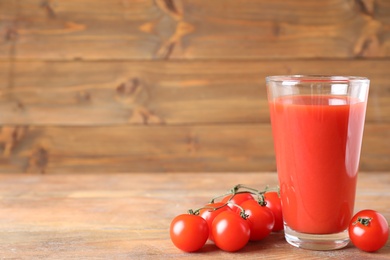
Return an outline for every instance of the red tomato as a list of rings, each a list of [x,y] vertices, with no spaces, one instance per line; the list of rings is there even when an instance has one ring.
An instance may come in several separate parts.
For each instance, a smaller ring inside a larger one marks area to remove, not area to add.
[[[250,230],[249,223],[239,215],[237,213],[230,211],[225,211],[217,215],[214,220],[212,226],[212,231],[215,243],[217,247],[223,250],[231,252],[237,251],[244,247],[248,243],[250,236]]]
[[[174,218],[171,223],[170,228],[170,236],[173,243],[176,247],[184,251],[189,252],[193,252],[198,250],[203,247],[207,240],[209,235],[209,230],[207,222],[201,217],[197,215],[187,214],[183,214]]]
[[[244,192],[242,193],[238,193],[230,195],[225,196],[222,200],[223,203],[231,202],[232,204],[228,204],[230,208],[237,212],[238,212],[242,211],[237,207],[233,205],[233,204],[240,205],[245,201],[248,200],[254,200],[254,197],[248,192]]]
[[[384,216],[377,212],[373,210],[362,210],[355,215],[350,222],[349,227],[349,236],[353,244],[360,249],[364,251],[371,252],[377,251],[385,245],[388,239],[389,233],[389,228],[388,223]]]
[[[275,222],[273,213],[268,207],[259,205],[258,201],[252,200],[247,200],[240,205],[245,211],[248,216],[247,220],[250,224],[250,241],[257,241],[262,239],[268,236],[271,232]]]
[[[212,223],[216,216],[222,212],[225,211],[232,211],[230,207],[228,207],[225,203],[219,202],[215,202],[217,203],[212,203],[205,205],[205,208],[201,210],[200,209],[199,216],[200,216],[205,219],[208,224],[209,228],[209,239],[213,241],[214,241],[214,239],[212,235]],[[210,209],[207,208],[219,208],[215,210]]]
[[[277,192],[265,192],[264,197],[266,202],[266,206],[271,209],[274,215],[275,223],[273,228],[272,231],[276,232],[284,229],[283,217],[282,212],[281,200]]]

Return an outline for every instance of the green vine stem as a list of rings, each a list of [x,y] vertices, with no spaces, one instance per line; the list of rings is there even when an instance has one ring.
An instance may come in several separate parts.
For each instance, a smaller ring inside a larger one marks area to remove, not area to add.
[[[262,206],[266,206],[266,203],[264,194],[267,192],[274,191],[278,192],[278,195],[280,195],[280,190],[278,186],[276,187],[271,188],[267,185],[264,190],[261,191],[257,189],[241,184],[237,184],[226,193],[224,194],[213,197],[210,201],[210,203],[215,203],[215,200],[222,198],[226,198],[225,197],[230,195],[229,199],[222,205],[218,206],[219,207],[206,206],[196,209],[195,210],[191,209],[188,210],[188,214],[196,215],[200,215],[199,214],[202,209],[208,209],[212,211],[218,210],[219,209],[229,204],[234,206],[240,209],[240,214],[245,220],[248,216],[249,215],[245,214],[245,210],[240,206],[232,202],[232,198],[233,199],[235,195],[242,193],[249,193],[257,197],[257,202]]]
[[[239,205],[229,201],[218,207],[205,206],[194,210],[193,209],[189,209],[188,211],[188,214],[193,215],[199,215],[201,210],[205,209],[209,209],[210,211],[214,211],[226,206],[228,206],[228,204],[232,205],[240,209],[240,216],[245,219],[249,218],[248,217],[248,215],[246,214],[244,209]]]
[[[237,184],[231,189],[227,193],[213,197],[210,201],[210,203],[213,203],[218,199],[231,195],[229,199],[228,198],[228,202],[232,200],[235,195],[241,193],[248,193],[248,192],[255,196],[257,196],[257,200],[260,205],[265,206],[266,204],[264,194],[267,192],[274,191],[278,192],[279,197],[280,195],[280,190],[278,186],[276,187],[271,188],[267,185],[264,190],[261,191],[257,189],[241,184]]]
[[[224,207],[227,206],[228,203],[224,203],[223,205],[216,207],[206,206],[196,209],[195,210],[191,209],[188,210],[188,214],[195,215],[199,215],[200,211],[204,209],[209,209],[210,211],[214,211]]]
[[[210,200],[210,203],[215,203],[215,200],[225,197],[229,195],[233,195],[236,193],[233,193],[230,191],[224,194],[219,195],[214,197]],[[230,197],[229,201],[231,199]]]

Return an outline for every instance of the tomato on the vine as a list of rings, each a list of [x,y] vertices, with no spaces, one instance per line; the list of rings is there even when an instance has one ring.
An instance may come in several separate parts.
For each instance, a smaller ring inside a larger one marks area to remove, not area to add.
[[[281,200],[278,193],[276,192],[266,192],[264,195],[264,199],[268,208],[270,208],[274,215],[275,221],[274,228],[271,230],[276,232],[284,229],[283,217],[282,212]]]
[[[189,252],[193,252],[198,250],[203,247],[207,240],[209,236],[209,230],[207,222],[201,217],[197,215],[189,214],[183,214],[179,215],[172,220],[170,227],[170,236],[173,243],[176,247],[184,251]]]
[[[362,210],[354,215],[349,225],[349,236],[353,244],[360,249],[364,251],[371,252],[377,251],[385,245],[388,239],[389,233],[389,228],[388,223],[385,217],[381,214],[373,210]]]
[[[242,210],[235,206],[236,205],[242,205],[240,204],[247,200],[254,200],[254,198],[250,192],[240,192],[238,193],[225,196],[222,200],[223,203],[232,202],[228,204],[230,208],[237,212],[239,212]]]
[[[248,243],[250,236],[250,230],[249,223],[237,213],[232,211],[225,211],[217,215],[214,220],[212,226],[212,231],[215,245],[221,249],[227,251],[232,252],[237,251],[244,247]]]
[[[212,233],[212,223],[216,216],[222,212],[225,211],[232,211],[232,209],[222,202],[217,202],[215,203],[211,203],[204,206],[199,212],[199,216],[200,216],[205,219],[208,224],[209,228],[209,239],[213,241],[214,241],[214,239]],[[214,208],[215,210],[212,209]]]
[[[248,216],[247,220],[250,225],[250,241],[257,241],[262,239],[268,236],[271,232],[275,222],[274,216],[272,212],[269,208],[265,206],[261,206],[257,201],[253,200],[247,200],[242,203],[241,206],[245,211]]]

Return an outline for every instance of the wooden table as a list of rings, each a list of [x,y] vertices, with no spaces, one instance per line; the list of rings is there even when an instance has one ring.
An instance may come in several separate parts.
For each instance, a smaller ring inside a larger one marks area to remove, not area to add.
[[[63,259],[170,259],[174,258],[193,259],[226,259],[230,258],[241,259],[265,258],[270,259],[321,259],[332,257],[339,259],[390,259],[390,243],[376,253],[364,253],[351,245],[342,250],[325,252],[304,250],[292,247],[285,242],[282,233],[275,233],[261,242],[250,243],[241,251],[234,253],[223,252],[208,242],[200,253],[184,253],[174,247],[169,238],[168,227],[173,217],[189,209],[201,206],[213,196],[225,192],[238,182],[261,188],[266,184],[276,185],[277,179],[274,173],[166,174],[68,174],[46,175],[6,174],[0,175],[0,257],[8,259],[34,259],[38,258]],[[356,210],[371,208],[381,212],[390,221],[390,173],[361,173],[359,177],[356,206]]]

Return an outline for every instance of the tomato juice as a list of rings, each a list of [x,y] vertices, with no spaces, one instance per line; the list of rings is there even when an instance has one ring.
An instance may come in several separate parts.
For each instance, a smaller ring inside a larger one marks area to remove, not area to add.
[[[347,229],[350,220],[353,214],[356,184],[366,107],[366,103],[354,98],[344,96],[324,95],[313,96],[309,95],[280,96],[269,102],[270,111],[276,158],[282,201],[284,222],[292,229],[298,232],[314,234],[329,234],[341,232]]]

